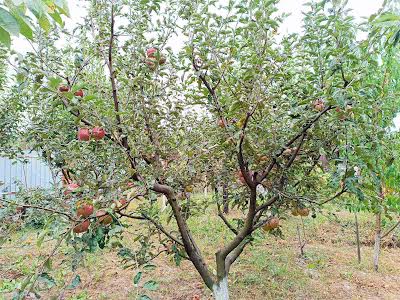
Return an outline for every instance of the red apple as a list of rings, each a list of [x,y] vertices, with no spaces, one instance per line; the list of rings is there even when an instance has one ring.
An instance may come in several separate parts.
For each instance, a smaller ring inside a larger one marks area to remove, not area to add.
[[[71,193],[72,192],[73,192],[80,187],[78,184],[74,183],[69,183],[71,184],[68,184],[65,191],[64,190],[64,195],[67,195]]]
[[[89,141],[90,139],[90,130],[87,128],[80,128],[78,131],[78,135],[77,133],[78,139],[80,141]]]
[[[278,227],[279,225],[279,219],[277,217],[273,217],[263,226],[263,230],[265,231],[269,231]]]
[[[99,222],[103,225],[107,225],[112,223],[112,217],[104,210],[98,210],[96,213],[96,217],[97,217]]]
[[[90,223],[90,221],[88,220],[86,220],[81,223],[77,225],[73,228],[73,232],[76,233],[82,233],[87,231],[89,227]]]
[[[146,53],[147,57],[155,57],[155,54],[158,50],[156,48],[152,47],[152,48],[147,49]]]
[[[99,127],[94,127],[92,130],[92,135],[95,140],[100,140],[104,138],[105,134],[105,132],[103,128]]]
[[[78,97],[83,97],[84,95],[83,91],[84,90],[80,89],[73,94]]]
[[[132,182],[128,182],[127,185],[130,189],[131,188],[135,186],[136,185]]]
[[[77,206],[77,215],[78,217],[82,217],[86,218],[90,216],[93,213],[94,209],[92,204],[88,203],[78,203]]]
[[[157,61],[156,58],[152,57],[148,58],[147,58],[145,62],[148,67],[152,70],[155,70],[156,69],[156,65]]]
[[[113,201],[115,205],[115,210],[118,210],[122,208],[127,202],[127,200],[125,199],[121,199],[119,200],[115,200]]]
[[[238,179],[240,182],[240,183],[245,184],[246,184],[246,182],[244,176],[241,171],[242,170],[238,170],[236,173],[236,175]]]
[[[320,112],[324,110],[325,106],[325,103],[323,99],[318,99],[314,101],[313,104],[315,110]]]
[[[302,209],[298,209],[298,214],[301,216],[305,216],[305,217],[309,215],[310,210],[307,208],[300,208]]]
[[[64,85],[60,85],[62,86],[59,86],[59,91],[62,92],[68,92],[69,90],[69,86]]]

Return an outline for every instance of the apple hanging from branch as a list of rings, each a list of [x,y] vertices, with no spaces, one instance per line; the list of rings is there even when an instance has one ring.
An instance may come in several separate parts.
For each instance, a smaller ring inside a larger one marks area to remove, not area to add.
[[[86,220],[81,223],[77,225],[73,228],[73,232],[76,233],[82,233],[87,231],[90,225],[90,221],[88,220]]]
[[[104,138],[105,134],[105,130],[101,127],[94,127],[92,130],[92,137],[96,140],[100,140]]]
[[[79,141],[89,141],[91,136],[90,131],[88,128],[82,128],[78,129],[78,131],[77,136]]]

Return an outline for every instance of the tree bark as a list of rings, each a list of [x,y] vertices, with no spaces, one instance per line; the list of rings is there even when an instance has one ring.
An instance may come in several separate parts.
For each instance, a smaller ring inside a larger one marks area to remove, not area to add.
[[[378,212],[376,215],[376,221],[375,238],[374,253],[373,258],[374,270],[378,272],[379,262],[380,245],[381,241],[381,212]]]
[[[356,211],[354,214],[355,218],[355,230],[356,236],[357,254],[358,262],[360,265],[361,261],[361,255],[360,244],[359,227],[357,215]]]
[[[229,299],[228,279],[226,275],[224,278],[217,283],[213,285],[213,295],[215,300],[229,300]]]
[[[229,212],[228,194],[228,190],[227,183],[223,183],[223,212],[226,214],[230,213]]]

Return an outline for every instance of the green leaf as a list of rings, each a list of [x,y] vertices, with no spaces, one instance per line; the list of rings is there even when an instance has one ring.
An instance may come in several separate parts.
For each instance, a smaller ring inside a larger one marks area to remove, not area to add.
[[[49,257],[49,259],[47,259],[44,265],[45,268],[49,271],[53,270],[52,269],[52,261]]]
[[[388,13],[384,14],[374,20],[374,23],[390,22],[393,21],[400,21],[400,15],[397,15],[393,13]]]
[[[57,89],[60,84],[62,81],[62,79],[57,77],[51,77],[49,80],[49,87],[52,89]]]
[[[57,22],[60,26],[64,26],[63,20],[62,19],[59,13],[57,12],[53,12],[55,13],[49,13],[49,14],[55,22]]]
[[[44,29],[47,33],[51,28],[51,24],[47,17],[44,15],[43,15],[38,19],[40,27]]]
[[[31,28],[31,25],[27,19],[23,16],[17,14],[16,12],[12,11],[13,16],[15,17],[18,22],[20,29],[20,33],[24,36],[29,39],[32,39],[33,37],[33,32]]]
[[[154,270],[156,267],[156,265],[152,264],[147,264],[143,266],[143,269],[146,270]]]
[[[11,34],[16,35],[16,36],[19,34],[20,28],[19,24],[15,17],[6,10],[0,7],[0,26]]]
[[[84,100],[87,101],[91,100],[96,99],[96,96],[94,95],[87,95],[89,96],[84,96]]]
[[[142,272],[140,270],[135,276],[133,280],[133,281],[136,286],[139,282],[142,276]]]
[[[6,45],[4,46],[10,47],[11,45],[11,41],[10,34],[5,30],[1,27],[0,28],[0,43]]]
[[[26,2],[27,6],[32,13],[39,19],[44,15],[45,15],[45,8],[43,4],[40,0],[26,0]]]
[[[81,282],[80,276],[78,275],[77,274],[73,280],[72,280],[71,284],[67,286],[67,289],[72,290],[70,289],[75,289]]]
[[[58,8],[60,12],[61,13],[69,17],[70,15],[68,5],[66,0],[56,0],[52,2],[58,7]]]
[[[46,284],[47,287],[50,288],[56,285],[56,283],[54,279],[47,273],[46,274],[45,272],[40,274],[38,280]]]
[[[156,281],[152,280],[149,280],[151,281],[148,281],[144,284],[143,288],[147,289],[151,291],[154,291],[158,289],[159,285]]]

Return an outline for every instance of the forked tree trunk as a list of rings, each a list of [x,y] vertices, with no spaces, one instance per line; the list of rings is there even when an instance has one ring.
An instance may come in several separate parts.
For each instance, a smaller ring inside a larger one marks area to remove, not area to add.
[[[378,271],[379,261],[380,245],[381,241],[381,214],[379,211],[376,215],[376,221],[375,238],[374,253],[373,258],[374,270],[377,271]]]
[[[214,299],[217,300],[229,300],[229,295],[228,284],[228,280],[226,275],[221,281],[213,286],[213,291]]]

